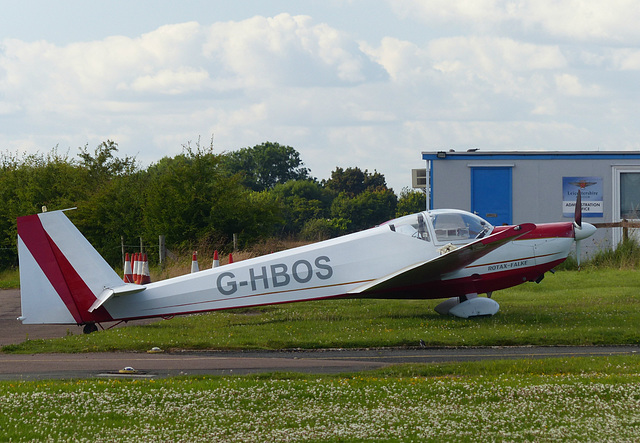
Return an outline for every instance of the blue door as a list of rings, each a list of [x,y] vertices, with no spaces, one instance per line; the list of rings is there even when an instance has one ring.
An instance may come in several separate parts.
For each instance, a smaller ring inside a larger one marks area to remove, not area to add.
[[[485,219],[490,223],[495,226],[506,224],[512,224],[512,171],[511,167],[471,167],[471,211],[476,214]]]

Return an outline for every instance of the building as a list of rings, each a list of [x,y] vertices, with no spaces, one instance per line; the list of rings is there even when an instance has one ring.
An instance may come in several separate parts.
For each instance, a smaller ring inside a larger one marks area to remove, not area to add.
[[[583,218],[590,223],[616,222],[626,219],[640,219],[640,152],[628,151],[574,151],[552,152],[535,151],[521,152],[484,152],[476,150],[464,152],[442,151],[421,153],[426,162],[425,183],[427,190],[427,207],[431,209],[444,208],[457,208],[476,213],[494,225],[533,222],[542,223],[573,219],[577,191],[581,191],[582,196]],[[583,256],[587,256],[597,250],[614,246],[622,239],[621,228],[602,228],[581,247]],[[420,172],[413,175],[419,178]]]

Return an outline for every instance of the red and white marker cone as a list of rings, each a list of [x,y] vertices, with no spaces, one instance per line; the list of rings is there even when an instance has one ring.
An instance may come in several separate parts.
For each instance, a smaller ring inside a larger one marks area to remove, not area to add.
[[[213,260],[212,267],[213,268],[219,267],[219,260],[218,251],[216,250],[214,250],[214,256]]]
[[[133,283],[133,275],[129,253],[126,253],[125,257],[124,270],[124,274],[123,281],[126,283]]]
[[[134,282],[134,283],[139,284],[140,284],[141,280],[141,254],[139,253],[135,253],[133,270]]]
[[[197,258],[197,251],[194,251],[192,255],[191,272],[192,273],[199,272],[199,268]]]
[[[136,283],[137,285],[137,253],[133,253],[132,256],[132,269],[133,283]]]
[[[147,254],[145,253],[144,255],[143,253],[142,268],[141,283],[139,284],[146,284],[151,283],[150,273]]]
[[[229,262],[227,263],[232,264],[233,262],[233,256],[231,252],[229,255]]]
[[[135,283],[134,265],[135,265],[135,253],[132,253],[131,256],[130,268],[131,270],[131,282],[134,283]]]

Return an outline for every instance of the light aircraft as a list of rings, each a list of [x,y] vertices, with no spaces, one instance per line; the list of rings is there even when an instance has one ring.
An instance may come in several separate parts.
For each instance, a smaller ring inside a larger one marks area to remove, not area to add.
[[[144,285],[125,283],[61,211],[53,211],[17,218],[18,243],[23,324],[83,324],[85,333],[93,332],[103,323],[273,304],[335,298],[425,299],[449,298],[435,308],[437,312],[465,318],[495,314],[500,307],[491,297],[492,292],[529,281],[539,282],[545,273],[566,259],[574,243],[592,235],[597,228],[581,221],[581,200],[577,196],[575,221],[543,224],[524,223],[512,226],[494,226],[478,216],[461,210],[431,210],[395,219],[373,228],[345,236]]]

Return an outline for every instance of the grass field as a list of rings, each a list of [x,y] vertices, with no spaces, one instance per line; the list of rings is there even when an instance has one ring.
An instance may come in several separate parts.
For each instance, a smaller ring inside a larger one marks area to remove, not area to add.
[[[0,441],[218,441],[231,442],[276,441],[635,441],[640,433],[640,355],[590,358],[573,358],[393,366],[377,371],[335,375],[270,374],[238,377],[197,377],[137,381],[97,379],[64,381],[0,382]],[[205,349],[302,348],[343,347],[417,346],[420,339],[433,346],[450,346],[623,344],[640,343],[640,273],[636,270],[589,269],[551,274],[539,285],[529,283],[494,294],[502,309],[495,317],[467,320],[440,316],[432,311],[438,301],[344,300],[311,302],[181,317],[144,326],[128,327],[52,340],[32,340],[2,348],[2,352],[84,352],[110,350],[146,350],[151,347]]]
[[[150,325],[119,328],[88,335],[75,335],[53,340],[28,340],[21,344],[5,346],[2,352],[82,352],[128,350],[147,350],[156,345],[164,349],[256,349],[417,346],[421,338],[429,346],[556,345],[640,344],[640,272],[632,270],[604,270],[563,271],[548,275],[541,284],[529,283],[493,294],[502,307],[498,314],[489,318],[466,319],[440,316],[432,310],[439,300],[415,301],[377,300],[331,300],[216,312],[161,321]]]
[[[9,269],[0,271],[0,289],[4,289],[19,288],[19,273],[17,269]]]
[[[635,441],[640,433],[640,360],[636,357],[608,357],[466,363],[462,364],[401,366],[373,372],[335,376],[276,374],[246,377],[213,377],[181,378],[154,381],[92,380],[21,382],[0,382],[0,432],[3,441],[188,441],[192,442],[319,441],[359,442],[370,441]]]

